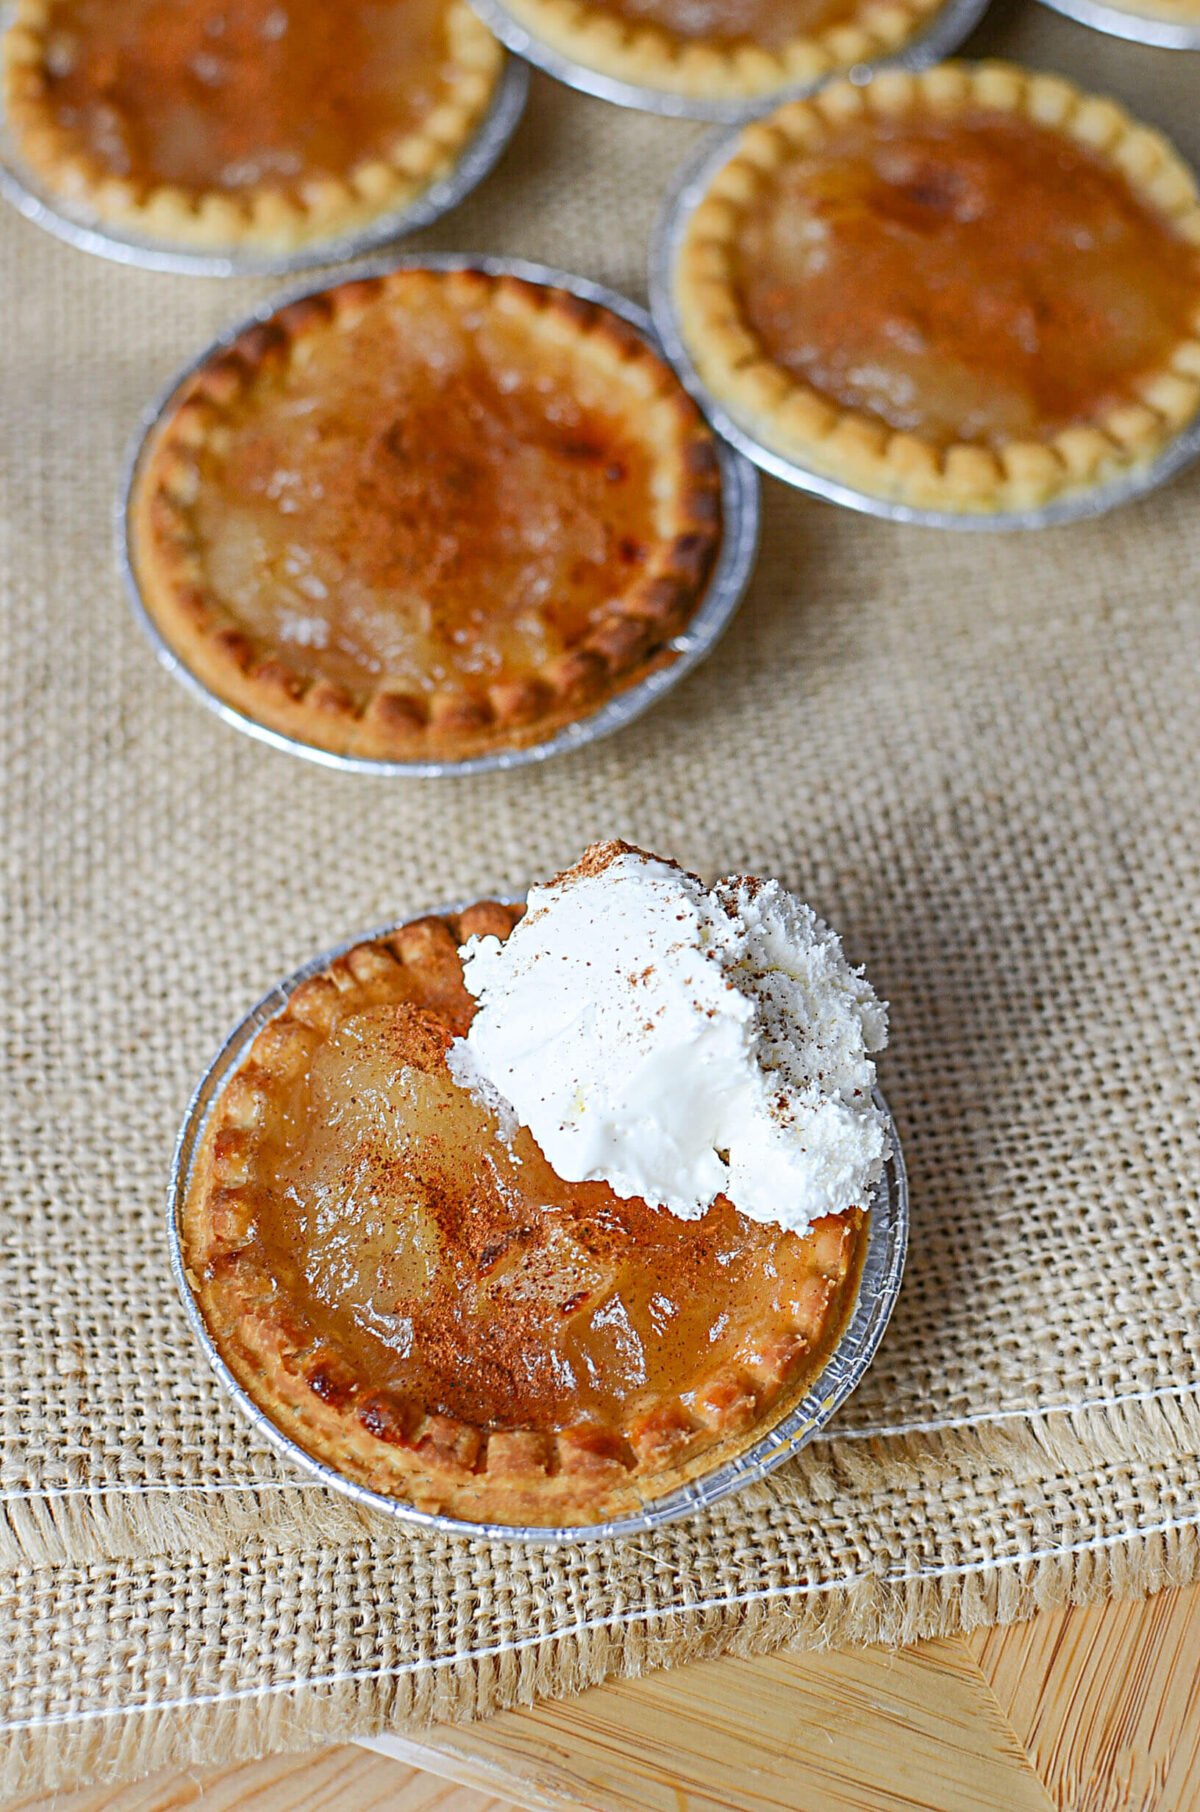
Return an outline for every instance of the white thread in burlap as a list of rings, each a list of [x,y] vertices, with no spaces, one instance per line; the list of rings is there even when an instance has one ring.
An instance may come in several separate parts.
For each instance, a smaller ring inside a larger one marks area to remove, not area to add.
[[[718,1649],[907,1636],[1196,1576],[1200,1460],[1195,1078],[1200,1065],[1200,792],[1196,767],[1200,473],[1108,520],[1031,537],[947,536],[874,524],[768,485],[763,559],[749,598],[717,655],[638,727],[543,770],[436,785],[323,773],[228,731],[159,671],[129,618],[110,556],[110,511],[121,451],[145,400],[188,355],[271,286],[178,279],[114,268],[60,246],[6,212],[0,221],[3,870],[6,1025],[0,1048],[0,1499],[0,1794],[490,1708]],[[274,979],[341,936],[439,900],[523,885],[616,833],[711,873],[739,867],[777,874],[833,920],[893,1006],[894,1044],[882,1074],[910,1159],[913,1217],[910,1273],[880,1358],[828,1437],[775,1479],[699,1521],[614,1549],[521,1552],[400,1532],[292,1475],[226,1406],[194,1346],[168,1276],[162,1205],[172,1137],[191,1085],[229,1024]],[[647,236],[662,187],[696,130],[609,109],[539,82],[520,136],[490,184],[422,243],[541,257],[641,294]],[[1089,35],[1025,0],[981,33],[977,43],[1075,73],[1197,142],[1191,62]]]

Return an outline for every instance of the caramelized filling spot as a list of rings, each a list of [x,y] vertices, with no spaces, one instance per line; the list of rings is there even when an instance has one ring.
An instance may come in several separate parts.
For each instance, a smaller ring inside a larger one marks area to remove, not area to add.
[[[48,97],[54,119],[109,172],[139,183],[238,193],[253,187],[285,188],[312,174],[342,177],[360,162],[385,157],[394,143],[418,127],[442,98],[450,68],[442,0],[177,0],[59,0],[52,10],[48,49]]]
[[[548,1431],[585,1421],[608,1430],[702,1387],[721,1366],[760,1368],[763,1338],[795,1326],[817,1280],[833,1304],[825,1324],[795,1343],[797,1360],[819,1358],[840,1326],[853,1287],[853,1242],[830,1237],[841,1223],[825,1221],[804,1238],[747,1221],[722,1199],[696,1224],[594,1184],[568,1185],[555,1175],[526,1131],[506,1146],[492,1117],[450,1079],[443,1056],[453,1031],[468,1023],[473,1005],[459,983],[458,999],[431,1013],[397,966],[390,1000],[368,1004],[353,994],[340,1001],[329,1036],[289,1085],[259,1168],[271,1181],[257,1222],[267,1269],[370,1390],[488,1430],[530,1428]]]
[[[1120,172],[1083,146],[1021,117],[980,109],[962,117],[861,118],[835,128],[810,152],[795,150],[747,206],[739,241],[737,282],[747,322],[774,361],[828,399],[944,448],[958,441],[997,447],[1018,438],[1044,438],[1132,399],[1139,379],[1162,367],[1189,331],[1200,300],[1200,258],[1167,219],[1135,194]]]
[[[640,579],[655,535],[654,457],[627,397],[612,397],[612,378],[519,314],[456,304],[432,283],[409,308],[387,290],[333,330],[307,336],[282,371],[262,371],[234,407],[223,451],[207,450],[193,520],[208,585],[229,617],[291,669],[343,686],[357,704],[383,686],[403,696],[428,697],[441,689],[478,691],[514,683],[577,645]]]

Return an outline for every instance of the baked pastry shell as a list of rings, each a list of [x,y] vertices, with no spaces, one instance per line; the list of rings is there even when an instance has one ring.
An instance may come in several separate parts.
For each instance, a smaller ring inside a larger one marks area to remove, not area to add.
[[[124,465],[115,514],[116,559],[137,621],[163,666],[223,721],[270,745],[328,767],[368,774],[422,779],[506,770],[574,751],[626,726],[652,707],[710,653],[734,615],[753,573],[760,532],[760,485],[754,465],[717,436],[715,446],[720,472],[722,524],[720,546],[701,601],[682,631],[667,644],[669,659],[541,741],[454,760],[389,760],[331,752],[275,730],[226,703],[191,670],[163,634],[143,600],[134,567],[132,547],[132,504],[142,458],[180,389],[196,371],[225,346],[284,307],[329,286],[322,283],[274,296],[220,335],[174,377],[142,416]],[[438,270],[476,269],[490,276],[507,275],[569,291],[622,317],[661,352],[650,314],[600,283],[524,260],[461,254],[421,254],[360,265],[338,273],[338,285],[407,268]]]
[[[211,1114],[259,1030],[285,1009],[294,990],[355,947],[389,937],[412,919],[408,916],[345,940],[310,960],[267,992],[231,1031],[192,1094],[175,1146],[167,1202],[167,1236],[171,1267],[190,1326],[222,1388],[261,1436],[294,1466],[327,1487],[393,1520],[467,1538],[549,1544],[601,1541],[642,1534],[702,1512],[737,1490],[768,1476],[821,1432],[861,1381],[880,1344],[899,1291],[907,1249],[909,1214],[906,1171],[898,1135],[883,1095],[876,1089],[875,1102],[887,1116],[890,1153],[867,1216],[866,1240],[855,1304],[828,1361],[802,1398],[758,1438],[723,1463],[707,1467],[701,1457],[695,1475],[670,1493],[648,1499],[640,1511],[595,1524],[528,1526],[475,1522],[419,1509],[401,1499],[374,1491],[312,1455],[281,1429],[242,1386],[222,1356],[203,1316],[184,1258],[184,1222],[189,1192]],[[470,902],[458,901],[426,909],[434,917],[464,912]],[[500,902],[514,905],[523,895],[501,893]]]
[[[1124,5],[1108,4],[1103,0],[1042,0],[1044,4],[1067,18],[1110,35],[1154,47],[1200,50],[1200,20],[1192,21],[1153,16],[1153,0],[1140,0],[1147,10],[1134,11]]]
[[[621,106],[666,116],[729,124],[742,123],[781,102],[813,93],[829,76],[733,99],[680,93],[625,79],[594,68],[546,42],[513,14],[503,0],[470,0],[473,9],[506,48],[567,86]],[[964,41],[985,13],[990,0],[949,0],[930,24],[899,51],[855,64],[856,77],[884,68],[922,69],[953,53]]]
[[[305,241],[304,245],[276,253],[250,249],[192,250],[173,241],[158,240],[99,222],[83,207],[73,208],[49,193],[23,163],[10,131],[0,117],[0,193],[28,220],[76,248],[128,266],[178,274],[210,277],[279,276],[360,257],[424,228],[460,204],[488,176],[507,147],[524,112],[529,88],[529,66],[519,59],[507,56],[495,90],[477,129],[463,147],[452,167],[403,205],[386,210],[353,231]]]
[[[653,322],[664,353],[717,432],[763,471],[811,495],[875,517],[921,526],[972,532],[1030,531],[1101,516],[1158,488],[1200,458],[1200,416],[1168,441],[1156,456],[1106,481],[1068,492],[1035,507],[972,512],[930,509],[861,490],[803,465],[763,443],[716,398],[697,369],[684,338],[675,291],[675,273],[692,214],[704,198],[715,175],[733,155],[741,134],[738,128],[710,133],[678,170],[667,191],[650,243],[648,283]]]

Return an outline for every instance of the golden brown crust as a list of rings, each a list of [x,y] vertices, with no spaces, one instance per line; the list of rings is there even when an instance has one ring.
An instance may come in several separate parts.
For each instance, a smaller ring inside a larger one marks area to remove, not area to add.
[[[115,172],[77,134],[59,121],[48,97],[48,61],[65,0],[16,0],[15,19],[3,39],[3,92],[6,117],[23,160],[52,194],[107,224],[198,251],[247,250],[278,254],[360,229],[405,206],[452,169],[486,113],[503,69],[504,52],[464,0],[445,0],[445,30],[450,52],[438,74],[435,102],[421,121],[395,139],[383,156],[374,151],[339,174],[299,172],[292,180],[275,179],[237,189],[192,187]]]
[[[1166,366],[1147,375],[1131,400],[1040,439],[1014,439],[998,448],[964,441],[942,448],[858,410],[841,407],[775,362],[745,318],[732,270],[744,212],[766,181],[796,153],[855,117],[950,116],[973,109],[1026,118],[1085,147],[1123,176],[1133,194],[1166,219],[1182,241],[1200,246],[1200,201],[1191,173],[1160,134],[1136,123],[1116,103],[1086,94],[1059,76],[1037,74],[1003,63],[946,63],[919,74],[885,71],[864,85],[835,82],[807,101],[791,102],[747,128],[689,220],[674,276],[675,299],[688,352],[715,398],[763,445],[810,469],[877,496],[929,509],[972,514],[1024,509],[1099,484],[1153,458],[1200,410],[1200,286],[1190,332],[1181,337]]]
[[[816,83],[861,64],[897,53],[924,31],[948,0],[861,0],[852,17],[814,32],[797,33],[775,50],[747,41],[724,42],[683,38],[656,24],[630,21],[593,0],[505,0],[510,13],[546,45],[596,72],[642,87],[696,99],[727,100],[749,99]]]
[[[335,1007],[357,1010],[409,999],[448,1035],[470,1021],[458,948],[471,934],[507,936],[523,909],[486,900],[455,916],[417,919],[373,944],[356,947],[295,989],[285,1010],[260,1031],[218,1098],[196,1160],[181,1223],[185,1271],[204,1320],[233,1375],[282,1432],[356,1482],[424,1509],[475,1521],[531,1525],[591,1523],[629,1512],[731,1457],[776,1424],[808,1388],[828,1357],[853,1307],[864,1247],[865,1217],[856,1210],[818,1223],[811,1237],[811,1268],[788,1323],[764,1325],[737,1361],[698,1371],[693,1389],[637,1408],[619,1428],[586,1419],[557,1428],[487,1428],[438,1412],[361,1372],[274,1272],[258,1235],[265,1182],[257,1179],[278,1127],[287,1091],[330,1029]]]
[[[669,368],[634,330],[611,312],[562,290],[471,270],[440,272],[412,269],[344,284],[287,306],[212,357],[182,386],[141,463],[129,513],[133,565],[147,611],[190,670],[223,700],[269,728],[331,752],[382,760],[456,759],[540,742],[674,657],[670,646],[702,599],[721,534],[720,472],[713,435]],[[370,305],[419,309],[430,284],[454,307],[498,310],[599,373],[655,462],[655,543],[631,575],[615,575],[611,609],[577,644],[556,653],[536,669],[469,687],[446,684],[430,694],[373,681],[360,696],[285,662],[230,615],[207,584],[192,515],[207,451],[216,447],[261,375],[304,355],[306,343],[355,322]]]

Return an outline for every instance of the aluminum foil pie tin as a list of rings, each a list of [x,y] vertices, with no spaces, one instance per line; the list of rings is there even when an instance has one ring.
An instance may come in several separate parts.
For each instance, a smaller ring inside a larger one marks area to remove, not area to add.
[[[766,446],[714,396],[694,364],[683,336],[674,294],[674,274],[691,215],[705,196],[714,176],[732,155],[740,133],[736,130],[712,133],[681,166],[668,190],[650,245],[649,288],[654,325],[668,358],[717,431],[762,470],[811,495],[875,517],[906,524],[959,531],[992,532],[1040,529],[1096,517],[1159,488],[1200,457],[1200,417],[1179,432],[1154,459],[1100,484],[1025,509],[977,513],[924,509],[862,491],[815,471]]]
[[[536,283],[555,286],[609,309],[635,327],[658,353],[662,351],[648,313],[602,284],[540,264],[512,258],[451,254],[417,254],[349,267],[331,283],[294,290],[270,299],[221,335],[177,374],[142,417],[123,469],[115,517],[117,559],[136,618],[163,666],[223,721],[265,743],[327,767],[364,774],[423,778],[505,771],[575,751],[626,726],[649,709],[710,653],[739,605],[754,568],[760,527],[760,486],[755,466],[718,437],[715,444],[720,468],[723,531],[719,552],[700,605],[683,630],[666,645],[675,658],[544,740],[526,747],[498,750],[459,760],[386,760],[329,752],[270,728],[227,704],[192,672],[164,636],[142,600],[132,560],[130,506],[143,454],[181,386],[198,368],[255,324],[266,320],[281,307],[324,289],[406,268],[434,270],[475,269],[492,276],[508,274]]]
[[[667,1495],[647,1500],[640,1511],[592,1525],[524,1526],[478,1523],[421,1510],[402,1500],[373,1491],[308,1453],[273,1421],[241,1385],[223,1359],[205,1321],[187,1275],[183,1242],[183,1220],[193,1171],[211,1113],[260,1029],[285,1009],[294,989],[351,949],[392,934],[408,919],[395,921],[342,942],[308,962],[269,991],[234,1027],[194,1091],[176,1142],[169,1185],[167,1227],[172,1270],[191,1328],[224,1390],[260,1436],[303,1473],[361,1505],[397,1521],[466,1538],[544,1544],[579,1543],[639,1535],[706,1510],[737,1490],[761,1480],[789,1460],[824,1429],[860,1382],[880,1344],[899,1291],[907,1247],[909,1212],[906,1174],[898,1135],[882,1095],[876,1090],[875,1100],[887,1115],[891,1152],[870,1208],[864,1262],[854,1309],[825,1367],[802,1400],[743,1452]],[[433,914],[461,913],[468,903],[461,901],[428,909]]]
[[[664,116],[730,124],[743,122],[789,99],[798,98],[814,91],[829,77],[743,98],[708,98],[672,93],[602,73],[543,42],[509,11],[504,0],[470,0],[477,14],[507,48],[568,86],[612,103]],[[953,53],[963,42],[985,13],[989,0],[948,0],[923,33],[897,52],[853,67],[848,73],[853,80],[864,80],[881,67],[920,70]]]
[[[1119,5],[1107,4],[1102,0],[1042,0],[1044,4],[1068,18],[1105,33],[1153,47],[1172,49],[1200,49],[1200,21],[1171,20],[1135,13]]]
[[[24,217],[77,248],[128,266],[178,274],[217,277],[281,275],[356,258],[426,227],[459,204],[488,176],[511,140],[525,108],[530,72],[521,60],[508,57],[489,107],[452,169],[402,207],[391,209],[353,232],[326,238],[280,253],[233,249],[227,252],[188,249],[174,241],[154,239],[99,222],[84,208],[71,206],[47,191],[24,165],[11,133],[0,123],[0,192]]]

